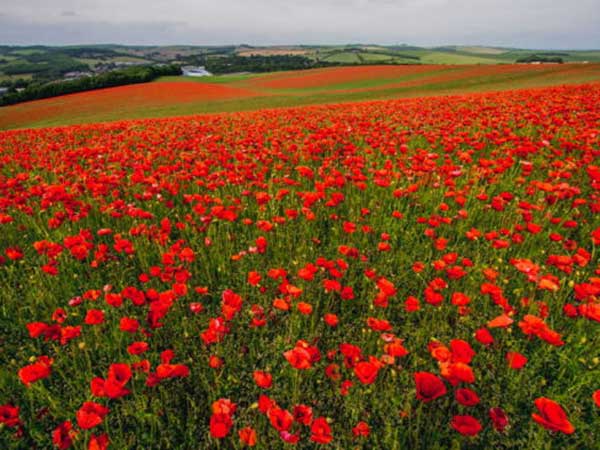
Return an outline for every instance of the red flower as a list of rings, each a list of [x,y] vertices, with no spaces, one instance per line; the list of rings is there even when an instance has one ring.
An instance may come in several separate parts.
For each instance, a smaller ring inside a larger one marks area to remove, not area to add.
[[[96,309],[92,309],[88,311],[84,320],[84,323],[88,325],[94,325],[101,324],[104,320],[105,316],[103,311],[101,310]]]
[[[292,414],[288,411],[277,406],[273,406],[268,410],[267,415],[269,419],[272,426],[279,431],[287,431],[291,428],[294,419]]]
[[[0,423],[4,424],[8,427],[13,427],[17,426],[20,422],[19,417],[19,407],[15,407],[9,404],[0,405]]]
[[[489,410],[489,416],[493,423],[494,428],[499,432],[503,432],[508,425],[509,421],[508,422],[508,417],[502,408],[498,407],[494,407]]]
[[[35,363],[24,367],[20,369],[18,373],[19,377],[24,384],[28,387],[32,383],[49,376],[51,372],[51,367],[53,360],[45,356],[40,356]]]
[[[354,370],[355,374],[363,384],[372,384],[376,380],[378,373],[379,369],[379,365],[372,362],[360,362],[355,365]]]
[[[559,404],[550,399],[542,397],[535,400],[534,403],[540,414],[533,413],[532,418],[538,423],[549,430],[562,432],[566,434],[571,434],[576,430],[571,423],[570,423],[564,410]]]
[[[230,415],[220,413],[222,414],[213,414],[210,419],[210,434],[214,437],[220,439],[226,437],[229,433],[233,423]]]
[[[353,435],[356,437],[365,437],[369,436],[370,432],[370,428],[368,424],[365,422],[361,421],[352,429]]]
[[[109,412],[109,408],[103,406],[97,403],[93,402],[84,402],[82,407],[77,411],[76,416],[77,422],[79,427],[83,429],[89,429],[94,427],[100,424],[104,418]]]
[[[109,442],[109,438],[107,434],[103,434],[98,436],[92,435],[91,435],[88,446],[88,450],[105,450],[108,448]]]
[[[439,377],[429,372],[416,372],[414,375],[416,386],[416,398],[425,402],[429,402],[446,394],[447,390],[445,385]]]
[[[127,350],[129,354],[134,355],[139,355],[145,352],[149,349],[149,344],[143,341],[137,341],[139,342],[134,342],[128,346]]]
[[[528,360],[525,356],[520,353],[516,352],[507,352],[506,356],[506,360],[508,361],[510,367],[513,369],[517,370],[523,368],[526,364]]]
[[[325,417],[319,417],[314,420],[311,426],[311,440],[318,443],[325,444],[329,443],[333,438],[331,433],[331,429]]]
[[[256,432],[253,428],[249,427],[244,428],[239,430],[238,435],[239,433],[240,442],[244,445],[251,447],[255,446],[257,442],[257,436]]]
[[[598,408],[600,408],[600,389],[598,390],[597,390],[593,393],[592,398]]]
[[[130,367],[126,364],[119,363],[121,364],[113,364],[109,367],[108,376],[104,384],[104,391],[109,398],[118,398],[129,394],[129,391],[124,387],[130,379],[132,375]]]
[[[137,331],[139,327],[139,322],[135,319],[127,317],[123,317],[120,321],[120,330],[126,332],[133,333],[137,332]]]
[[[462,435],[471,436],[475,436],[481,431],[482,427],[480,423],[477,419],[472,416],[468,415],[455,415],[452,419],[451,426]]]
[[[269,389],[272,385],[272,375],[267,372],[256,370],[258,371],[254,371],[253,377],[255,382],[258,387],[265,389]]]
[[[68,449],[72,444],[73,440],[78,433],[72,429],[72,423],[69,421],[65,421],[54,429],[52,433],[52,440],[53,444],[61,450]]]
[[[313,419],[313,413],[312,408],[306,405],[301,404],[295,406],[293,412],[294,420],[299,423],[307,426],[311,424]]]
[[[455,393],[455,397],[458,403],[465,406],[473,406],[477,405],[480,401],[479,396],[475,392],[470,389],[466,388],[460,388]]]
[[[494,340],[494,339],[490,332],[485,328],[480,328],[482,329],[478,329],[475,333],[475,337],[477,341],[484,345],[489,345],[493,344]]]
[[[306,342],[301,340],[296,343],[294,348],[288,351],[284,352],[284,356],[286,359],[294,368],[302,370],[311,368],[314,363],[320,360],[320,354],[318,348],[311,346]]]

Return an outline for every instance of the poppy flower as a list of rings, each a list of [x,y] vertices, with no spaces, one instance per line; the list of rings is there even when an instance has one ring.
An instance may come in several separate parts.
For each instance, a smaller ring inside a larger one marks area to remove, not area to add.
[[[241,444],[250,447],[256,446],[257,442],[257,434],[255,430],[251,427],[247,427],[240,429],[238,433]]]
[[[507,315],[503,314],[493,319],[487,323],[487,327],[492,328],[506,328],[510,326],[514,321],[514,320]]]
[[[372,384],[376,380],[380,366],[372,362],[358,362],[354,367],[354,372],[359,379],[363,384]]]
[[[77,411],[76,416],[78,426],[83,429],[89,429],[97,426],[102,423],[103,419],[109,412],[109,408],[103,406],[97,403],[88,401],[83,403],[82,407]]]
[[[451,421],[451,426],[457,431],[461,434],[467,436],[475,436],[482,430],[482,426],[478,420],[472,416],[468,415],[454,415]]]
[[[503,432],[508,425],[509,421],[508,422],[508,417],[502,408],[498,407],[494,407],[489,410],[489,416],[492,421],[494,428],[499,432]]]
[[[369,426],[366,422],[362,421],[358,423],[357,424],[357,425],[353,427],[352,431],[354,436],[357,437],[365,437],[369,436],[370,432],[370,428]]]
[[[268,409],[267,415],[269,419],[271,424],[276,430],[280,431],[288,431],[291,427],[293,423],[294,419],[293,415],[288,411],[279,407],[275,406]]]
[[[490,332],[485,328],[479,328],[475,333],[475,339],[482,344],[487,346],[492,344],[494,343],[494,339]]]
[[[90,438],[88,446],[88,450],[107,450],[109,445],[109,436],[105,433],[98,436],[92,434]]]
[[[592,398],[595,404],[599,409],[600,407],[600,389],[598,390],[597,390],[593,393]]]
[[[53,363],[53,360],[45,356],[40,356],[35,363],[31,364],[20,369],[18,372],[19,377],[23,384],[28,387],[33,383],[41,379],[47,378],[51,372],[51,367]]]
[[[525,356],[520,353],[516,352],[507,352],[506,356],[506,360],[508,361],[510,367],[513,369],[517,370],[522,368],[527,364],[528,360]]]
[[[293,412],[294,420],[297,422],[306,426],[308,426],[312,423],[313,419],[313,413],[312,408],[306,405],[301,404],[295,406]]]
[[[72,423],[69,421],[65,421],[55,428],[52,433],[52,443],[61,450],[64,450],[70,448],[77,434],[77,431],[73,430]]]
[[[446,394],[447,390],[445,385],[439,377],[429,372],[415,372],[414,377],[416,385],[416,397],[424,402],[430,402]]]
[[[16,407],[9,404],[0,405],[0,423],[4,424],[8,427],[13,427],[17,426],[20,422],[19,417],[19,407]]]
[[[310,439],[314,442],[322,444],[326,444],[332,441],[333,437],[331,433],[331,429],[325,417],[317,417],[313,422],[311,426],[311,435]]]
[[[475,392],[470,389],[466,388],[460,388],[455,393],[455,397],[458,403],[465,406],[473,406],[477,405],[480,401],[479,396]]]
[[[105,315],[103,311],[95,309],[90,309],[86,314],[86,316],[84,320],[84,323],[88,325],[96,325],[100,324],[104,322]]]
[[[253,376],[255,382],[258,387],[265,389],[269,389],[272,385],[272,375],[267,372],[256,370],[258,371],[254,371]]]
[[[284,356],[291,366],[300,370],[305,370],[311,368],[316,361],[320,360],[320,355],[319,350],[315,347],[310,345],[304,341],[298,341],[293,349],[284,352]]]
[[[532,418],[538,423],[548,430],[562,432],[566,434],[571,434],[576,430],[569,421],[564,409],[557,403],[550,399],[544,397],[540,397],[534,401],[534,403],[540,414],[534,413],[532,414]]]
[[[233,422],[230,415],[221,413],[219,414],[212,414],[210,420],[209,426],[211,436],[218,439],[222,439],[228,435],[233,425]]]

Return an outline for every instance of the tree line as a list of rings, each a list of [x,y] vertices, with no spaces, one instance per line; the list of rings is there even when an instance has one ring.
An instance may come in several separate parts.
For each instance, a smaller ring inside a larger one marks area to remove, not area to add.
[[[40,99],[86,91],[124,85],[148,82],[162,76],[180,75],[181,71],[180,67],[175,65],[165,65],[161,66],[140,66],[130,67],[101,74],[82,77],[74,80],[39,83],[35,82],[30,84],[24,89],[20,91],[13,89],[4,95],[0,97],[0,106],[4,106],[32,100]]]

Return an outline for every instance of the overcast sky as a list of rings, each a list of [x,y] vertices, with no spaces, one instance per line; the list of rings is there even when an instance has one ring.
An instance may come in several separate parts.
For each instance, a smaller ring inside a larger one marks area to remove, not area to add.
[[[46,44],[50,45],[106,43],[135,44],[194,44],[201,45],[246,43],[255,45],[276,44],[329,44],[352,43],[408,44],[428,46],[447,44],[473,44],[533,48],[578,49],[600,48],[600,0],[296,0],[0,0],[0,44]]]

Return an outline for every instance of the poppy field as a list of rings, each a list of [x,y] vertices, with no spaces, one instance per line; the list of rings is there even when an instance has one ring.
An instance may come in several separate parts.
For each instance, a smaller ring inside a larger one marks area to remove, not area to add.
[[[58,126],[130,119],[166,117],[204,113],[232,112],[329,103],[329,104],[386,99],[508,90],[569,84],[580,84],[600,81],[600,63],[584,64],[558,64],[540,65],[518,64],[487,65],[385,65],[339,67],[283,72],[194,78],[188,77],[163,77],[155,82],[104,89],[27,102],[0,108],[0,129]]]
[[[585,84],[490,93],[377,101],[0,132],[0,449],[231,449],[325,448],[340,449],[467,448],[600,449],[600,84]]]

